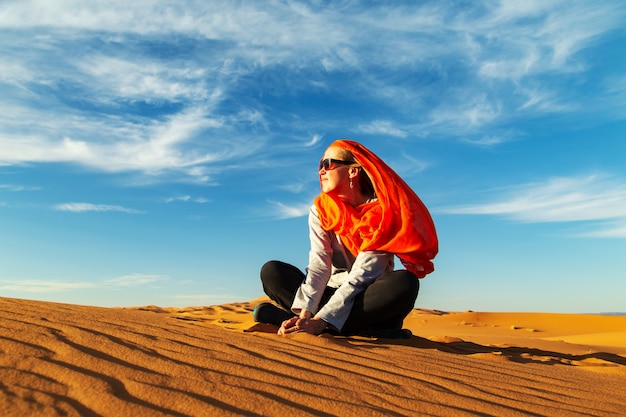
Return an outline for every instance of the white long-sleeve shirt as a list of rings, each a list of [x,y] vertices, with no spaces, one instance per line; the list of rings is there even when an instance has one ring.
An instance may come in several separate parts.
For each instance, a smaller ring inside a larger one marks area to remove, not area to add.
[[[315,204],[310,209],[308,222],[309,226],[310,244],[309,261],[305,280],[297,292],[291,310],[298,315],[302,309],[310,311],[314,316],[322,319],[338,330],[342,329],[351,311],[356,296],[364,290],[385,272],[392,271],[394,267],[394,255],[388,252],[374,251],[360,252],[355,258],[342,243],[340,237],[331,231],[326,231],[322,228]],[[327,286],[337,289],[329,301],[320,310],[319,305],[323,294]]]

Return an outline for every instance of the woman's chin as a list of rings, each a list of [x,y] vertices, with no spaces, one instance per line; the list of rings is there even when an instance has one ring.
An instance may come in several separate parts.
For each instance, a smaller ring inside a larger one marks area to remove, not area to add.
[[[322,187],[321,190],[324,193],[332,196],[337,194],[337,192],[336,188],[326,187]]]

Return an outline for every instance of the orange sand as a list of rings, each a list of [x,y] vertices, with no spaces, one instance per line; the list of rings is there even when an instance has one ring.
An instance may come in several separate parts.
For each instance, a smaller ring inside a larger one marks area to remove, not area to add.
[[[146,307],[130,309],[92,307],[0,298],[0,416],[211,416],[215,415],[280,416],[349,416],[402,415],[461,416],[465,415],[522,416],[621,416],[626,414],[626,317],[529,313],[448,313],[415,309],[404,323],[416,336],[409,340],[389,340],[297,334],[283,338],[274,334],[276,327],[252,323],[251,310],[263,299],[210,307],[170,308]]]

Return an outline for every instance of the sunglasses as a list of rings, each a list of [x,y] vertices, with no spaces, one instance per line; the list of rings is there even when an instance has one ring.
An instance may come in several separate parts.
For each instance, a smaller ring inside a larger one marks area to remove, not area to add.
[[[327,158],[325,159],[320,160],[318,170],[322,170],[322,168],[325,170],[329,170],[331,166],[332,162],[333,163],[344,165],[351,165],[355,162],[339,160],[330,158]]]

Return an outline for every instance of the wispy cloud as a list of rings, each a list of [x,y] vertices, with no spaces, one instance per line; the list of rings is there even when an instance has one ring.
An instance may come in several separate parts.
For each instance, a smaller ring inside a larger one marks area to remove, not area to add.
[[[624,225],[626,221],[626,183],[605,175],[596,174],[584,176],[552,178],[540,183],[525,184],[511,188],[504,197],[496,198],[489,202],[438,209],[437,212],[451,214],[488,215],[498,215],[510,218],[515,221],[531,223],[542,222],[559,222],[604,221],[598,225],[601,230],[585,235],[600,237],[626,237]],[[607,224],[607,220],[613,221]]]
[[[53,137],[45,136],[43,132],[34,132],[29,137],[15,134],[0,134],[0,162],[16,164],[30,162],[71,162],[107,172],[143,172],[150,175],[162,175],[176,170],[202,182],[208,182],[210,178],[202,165],[240,155],[247,155],[255,146],[245,147],[232,138],[228,140],[215,139],[210,145],[193,144],[200,132],[219,126],[220,122],[206,117],[202,109],[194,108],[169,116],[164,119],[141,122],[108,117],[101,119],[68,115],[61,119],[53,113],[33,110],[33,114],[26,116],[26,109],[7,109],[6,118],[11,116],[33,120],[33,129],[72,135],[59,140]],[[10,124],[16,124],[13,118]]]
[[[166,204],[167,203],[182,202],[192,202],[202,204],[210,202],[210,200],[205,198],[201,197],[192,198],[192,197],[188,195],[184,195],[182,196],[170,197],[165,199]]]
[[[11,184],[0,184],[0,189],[16,192],[27,191],[36,191],[41,190],[41,187],[26,186]]]
[[[379,135],[401,137],[403,138],[407,136],[406,132],[400,128],[394,126],[393,122],[386,120],[376,120],[365,124],[359,125],[356,130],[367,134],[372,134]]]
[[[89,289],[124,287],[135,287],[148,285],[169,280],[169,277],[164,275],[144,274],[137,273],[101,281],[86,282],[76,281],[50,280],[26,279],[0,279],[0,291],[8,291],[32,293],[48,293],[74,291],[78,290]]]
[[[613,222],[603,223],[598,226],[596,230],[584,233],[579,234],[580,237],[599,238],[626,238],[626,220],[622,220],[621,222]]]
[[[124,58],[115,56],[95,55],[88,60],[76,61],[75,66],[87,79],[99,80],[105,82],[95,87],[98,100],[110,103],[121,101],[143,101],[151,103],[157,103],[163,101],[178,102],[182,101],[217,100],[220,95],[219,89],[212,91],[205,85],[206,70],[200,67],[178,67],[146,57],[141,61],[131,58]]]
[[[619,3],[592,4],[564,2],[501,2],[472,4],[459,10],[435,1],[408,5],[363,6],[359,3],[320,5],[314,2],[230,3],[152,1],[149,5],[121,1],[61,2],[34,0],[0,4],[0,28],[3,38],[0,74],[4,97],[0,98],[0,165],[59,162],[77,164],[104,172],[141,174],[156,180],[173,178],[213,184],[225,165],[254,155],[272,153],[285,134],[310,135],[311,126],[345,127],[345,114],[338,105],[327,108],[310,99],[315,115],[305,107],[291,113],[268,105],[265,98],[336,96],[338,90],[347,107],[366,101],[379,113],[373,121],[370,113],[350,121],[356,132],[395,137],[436,135],[478,135],[482,146],[499,143],[487,128],[504,123],[519,112],[535,113],[584,111],[583,98],[568,93],[568,85],[559,79],[582,73],[590,66],[581,53],[624,20],[626,8]],[[315,147],[323,136],[317,133],[303,147]],[[620,99],[617,95],[602,105],[610,109]],[[399,115],[410,124],[393,121]],[[307,121],[293,113],[310,115]]]
[[[391,166],[401,177],[406,178],[413,176],[427,169],[431,164],[431,162],[427,162],[416,158],[413,156],[406,153],[403,153],[400,158],[395,159],[393,162],[389,161],[388,162]]]
[[[137,273],[110,279],[105,282],[106,285],[128,287],[132,287],[146,285],[169,280],[169,276],[150,274],[144,274]]]
[[[142,211],[131,209],[116,205],[96,204],[89,203],[75,202],[65,203],[54,206],[54,210],[79,213],[90,212],[120,212],[132,214],[138,214],[143,213]]]
[[[566,7],[572,4],[566,1],[556,1],[548,3],[535,1],[525,2],[506,2],[493,3],[490,12],[476,19],[464,19],[462,24],[472,24],[474,28],[465,27],[469,33],[486,33],[491,30],[491,48],[501,48],[497,59],[486,60],[480,64],[482,74],[490,77],[516,79],[539,72],[555,71],[575,71],[581,69],[568,62],[575,54],[586,47],[609,28],[617,27],[624,12],[624,8],[616,3],[608,4],[601,9],[590,3],[578,3],[572,8]]]
[[[271,206],[271,216],[276,218],[283,219],[301,217],[308,215],[311,206],[311,202],[304,203],[286,204],[281,202],[275,201],[267,201]]]
[[[484,94],[477,93],[471,97],[463,97],[457,103],[457,100],[449,101],[444,105],[439,106],[435,109],[429,112],[429,119],[424,122],[420,128],[445,132],[456,135],[462,135],[475,132],[479,128],[483,127],[492,123],[499,119],[503,111],[503,104],[497,99],[489,98]]]
[[[84,289],[90,289],[97,288],[98,284],[87,282],[54,281],[42,280],[32,280],[26,279],[24,280],[0,280],[0,291],[14,291],[32,293],[40,293],[59,292]]]
[[[167,203],[178,202],[186,202],[191,200],[191,197],[187,195],[183,196],[173,197],[170,197],[165,200]]]
[[[508,141],[507,137],[503,135],[497,135],[493,135],[485,136],[478,138],[474,138],[466,137],[462,139],[463,141],[471,144],[476,145],[487,147],[500,144]]]
[[[307,181],[293,181],[288,183],[276,186],[278,189],[286,191],[294,194],[298,194],[302,193],[306,191],[307,192],[312,190],[311,186],[311,182]]]
[[[306,147],[313,147],[319,143],[322,140],[323,136],[318,134],[313,134],[310,140],[310,141],[305,144]]]

